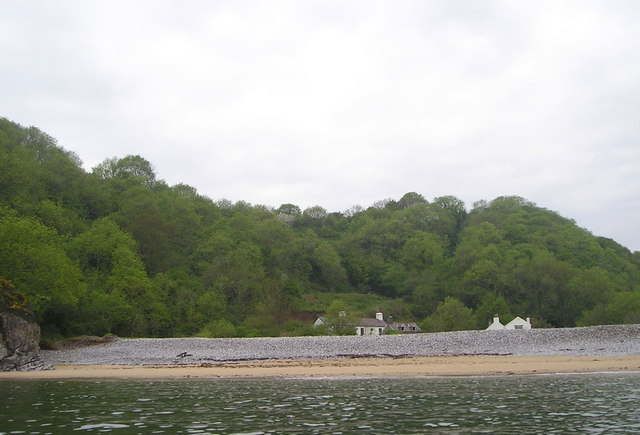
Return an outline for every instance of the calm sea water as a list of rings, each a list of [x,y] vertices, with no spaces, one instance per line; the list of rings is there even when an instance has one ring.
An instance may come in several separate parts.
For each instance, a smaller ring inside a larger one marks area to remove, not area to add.
[[[392,379],[347,379],[223,380],[206,379],[135,381],[0,381],[0,433],[54,434],[91,432],[188,434],[221,433],[463,433],[640,433],[640,373],[618,374]]]

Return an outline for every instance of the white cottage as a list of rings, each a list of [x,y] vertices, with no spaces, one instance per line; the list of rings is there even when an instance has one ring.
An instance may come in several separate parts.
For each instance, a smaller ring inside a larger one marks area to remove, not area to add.
[[[383,313],[376,313],[376,318],[364,318],[356,319],[347,324],[342,325],[345,326],[349,326],[355,328],[356,335],[362,336],[367,335],[383,335],[388,325],[383,319]],[[323,326],[331,328],[334,327],[326,317],[319,317],[314,323],[314,327]],[[345,317],[345,313],[341,312],[338,317]]]
[[[510,322],[506,324],[504,328],[506,329],[519,330],[524,329],[528,330],[532,328],[529,316],[528,318],[527,316],[526,321],[518,316]]]
[[[518,316],[508,323],[506,325],[502,325],[499,319],[499,315],[495,315],[492,322],[486,330],[503,330],[507,329],[511,330],[532,329],[529,316],[525,320]]]
[[[376,313],[376,318],[365,318],[357,319],[354,325],[356,329],[356,335],[383,335],[387,324],[383,319],[383,313]]]

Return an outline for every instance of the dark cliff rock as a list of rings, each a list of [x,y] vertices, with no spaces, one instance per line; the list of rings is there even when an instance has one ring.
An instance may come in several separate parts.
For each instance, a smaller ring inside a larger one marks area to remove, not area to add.
[[[9,282],[0,277],[0,371],[21,371],[50,369],[51,367],[40,359],[39,341],[40,337],[40,328],[33,316],[26,307],[26,298],[15,290]]]
[[[21,371],[49,369],[50,366],[42,362],[39,355],[40,351],[38,343],[40,335],[40,328],[35,322],[9,312],[0,312],[0,371]]]

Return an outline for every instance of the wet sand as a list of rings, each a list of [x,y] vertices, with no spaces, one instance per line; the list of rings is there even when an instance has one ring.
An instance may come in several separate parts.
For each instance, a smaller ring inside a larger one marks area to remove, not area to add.
[[[0,372],[0,380],[39,379],[142,379],[163,378],[167,379],[188,378],[281,378],[304,377],[308,378],[345,377],[411,377],[434,376],[482,376],[601,372],[640,371],[640,355],[613,356],[478,356],[417,357],[383,358],[370,357],[356,358],[264,360],[236,363],[231,362],[191,365],[91,365],[63,364],[55,365],[55,370],[22,372]]]

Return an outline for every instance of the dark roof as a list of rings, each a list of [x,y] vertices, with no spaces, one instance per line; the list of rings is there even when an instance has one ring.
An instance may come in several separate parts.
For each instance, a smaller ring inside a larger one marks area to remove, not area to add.
[[[375,318],[360,318],[358,319],[350,320],[349,323],[343,324],[343,326],[364,327],[380,327],[384,328],[388,325],[386,322],[379,320]],[[323,323],[328,325],[330,324],[330,320],[323,316],[317,318],[323,322]]]
[[[357,322],[352,326],[369,327],[383,327],[383,328],[387,326],[387,323],[381,320],[379,320],[375,318],[362,318],[357,320]]]

